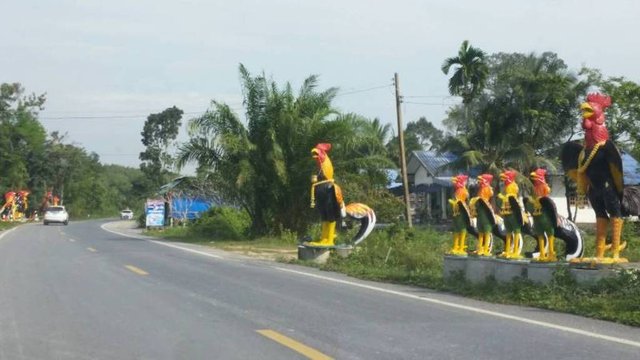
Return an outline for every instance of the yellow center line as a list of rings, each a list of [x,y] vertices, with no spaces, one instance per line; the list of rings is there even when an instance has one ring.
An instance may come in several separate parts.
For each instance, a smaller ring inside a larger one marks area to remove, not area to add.
[[[97,252],[97,250],[95,248],[89,247],[86,249],[91,252]]]
[[[312,360],[332,360],[334,359],[314,349],[292,339],[273,330],[267,329],[261,330],[255,330],[260,334],[270,339],[295,351]]]
[[[137,274],[142,275],[147,275],[149,274],[145,271],[139,268],[132,265],[125,265],[125,269],[126,268],[131,271]]]

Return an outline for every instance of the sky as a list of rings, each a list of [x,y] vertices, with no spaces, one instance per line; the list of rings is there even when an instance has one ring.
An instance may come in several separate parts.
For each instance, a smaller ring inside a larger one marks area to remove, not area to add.
[[[46,109],[40,113],[40,119],[48,132],[57,131],[66,135],[66,141],[98,154],[103,163],[139,167],[138,153],[143,150],[140,134],[147,116],[175,105],[186,112],[182,123],[205,111],[212,100],[225,102],[242,115],[242,99],[238,69],[241,62],[254,74],[264,73],[281,85],[288,82],[297,89],[308,75],[320,75],[319,89],[338,87],[340,91],[333,104],[341,111],[356,113],[388,123],[397,132],[393,77],[398,72],[404,122],[414,121],[423,116],[440,127],[449,106],[460,101],[447,93],[448,78],[440,69],[445,58],[455,56],[463,39],[490,54],[499,52],[540,53],[554,51],[575,71],[584,65],[599,69],[607,76],[622,76],[640,83],[640,48],[635,38],[640,31],[640,2],[629,0],[592,1],[556,0],[519,1],[507,0],[414,1],[406,0],[323,0],[319,1],[289,0],[146,0],[74,1],[62,0],[22,1],[0,0],[0,82],[20,82],[29,93],[47,93]],[[187,140],[184,125],[178,140]]]

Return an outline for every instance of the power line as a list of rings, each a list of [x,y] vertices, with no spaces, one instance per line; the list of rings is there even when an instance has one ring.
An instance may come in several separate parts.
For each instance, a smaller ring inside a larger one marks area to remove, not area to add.
[[[452,98],[455,96],[447,95],[412,95],[408,96],[402,96],[405,98]]]
[[[44,120],[87,120],[110,119],[116,120],[121,119],[145,119],[151,114],[139,114],[135,115],[100,115],[66,116],[54,116],[50,117],[46,116],[39,117],[39,119]],[[202,115],[206,113],[206,111],[195,111],[193,112],[186,112],[182,115]],[[243,108],[229,108],[233,111],[239,111],[244,110]]]
[[[104,153],[94,152],[100,156],[139,156],[140,153]]]
[[[443,103],[445,102],[437,103],[418,102],[407,101],[405,101],[402,103],[419,105],[430,106],[449,106],[458,105],[455,103]]]
[[[139,109],[131,110],[133,109],[125,110],[112,110],[90,111],[104,114],[114,114],[137,113],[142,113],[149,114],[162,112],[156,108],[154,109]],[[62,116],[65,114],[69,114],[70,117],[72,113],[73,114],[79,114],[91,112],[86,110],[55,110],[45,109],[39,113],[46,113],[51,115]],[[222,102],[232,108],[239,108],[244,104],[241,102],[229,102],[231,103]]]
[[[150,114],[150,112],[142,114],[118,115],[74,115],[42,116],[38,119],[45,120],[89,120],[110,119],[114,120],[135,119],[147,118]],[[335,97],[343,96],[362,93],[387,88],[392,88],[394,84],[385,84],[387,85],[382,85],[345,92],[339,92]],[[207,111],[195,111],[193,112],[186,112],[182,115],[202,115]],[[238,112],[245,110],[243,107],[230,107],[230,110]],[[110,111],[101,113],[112,113],[117,114],[127,112],[125,111]],[[54,111],[54,113],[59,113],[63,111]],[[83,111],[79,111],[75,113],[80,113]]]
[[[388,88],[393,86],[393,84],[388,84],[386,85],[382,85],[369,88],[361,89],[347,92],[339,93],[335,96],[337,97],[341,96],[354,94],[371,91],[379,89]]]

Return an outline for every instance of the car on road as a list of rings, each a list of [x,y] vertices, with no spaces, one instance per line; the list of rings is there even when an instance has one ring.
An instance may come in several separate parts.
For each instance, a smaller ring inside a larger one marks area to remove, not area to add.
[[[69,221],[69,216],[64,206],[49,206],[45,211],[43,221],[44,225],[48,225],[51,223],[61,223],[67,226]]]
[[[133,218],[133,214],[132,210],[128,209],[125,209],[120,212],[120,216],[121,220],[132,220]]]

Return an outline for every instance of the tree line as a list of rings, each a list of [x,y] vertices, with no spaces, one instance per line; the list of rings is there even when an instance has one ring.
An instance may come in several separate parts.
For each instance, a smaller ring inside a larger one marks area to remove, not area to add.
[[[34,211],[40,211],[45,194],[49,191],[60,198],[63,204],[68,206],[70,214],[75,217],[114,215],[120,209],[134,205],[136,201],[147,189],[141,188],[139,184],[144,184],[143,175],[140,170],[116,165],[102,165],[97,154],[88,152],[83,148],[66,143],[65,136],[55,131],[48,135],[37,117],[47,101],[45,95],[26,94],[22,85],[18,83],[2,83],[0,87],[0,195],[10,191],[26,190],[30,192],[28,215],[32,215]]]

